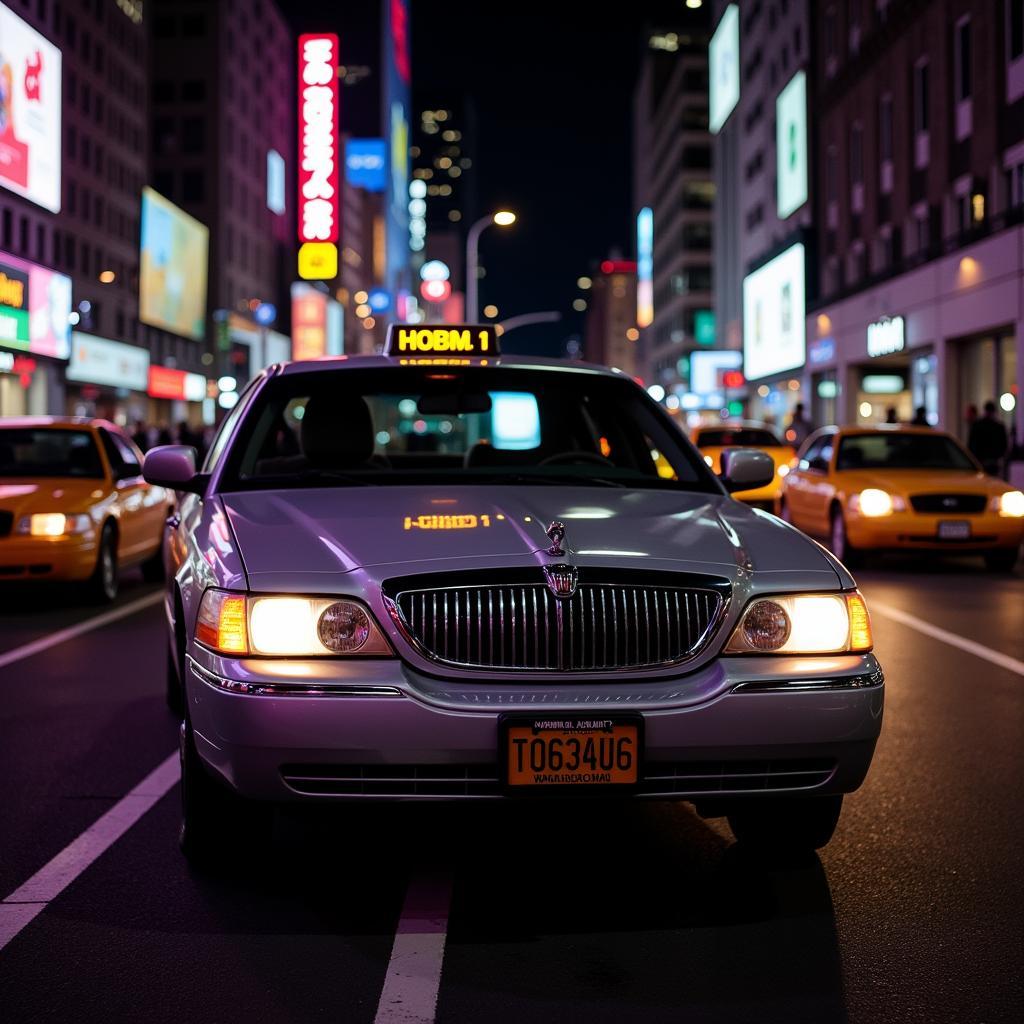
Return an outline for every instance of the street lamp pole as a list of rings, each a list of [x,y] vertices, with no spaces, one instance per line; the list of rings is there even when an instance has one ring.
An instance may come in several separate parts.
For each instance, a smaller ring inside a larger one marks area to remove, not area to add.
[[[479,243],[480,237],[484,230],[492,225],[505,226],[511,225],[516,219],[515,214],[508,211],[499,211],[481,218],[471,226],[467,235],[466,250],[466,306],[465,317],[467,323],[475,323],[479,317],[478,304],[479,279],[478,281]]]

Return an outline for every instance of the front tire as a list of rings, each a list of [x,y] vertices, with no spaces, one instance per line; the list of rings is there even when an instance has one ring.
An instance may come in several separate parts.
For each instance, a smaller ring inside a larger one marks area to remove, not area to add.
[[[853,569],[862,566],[864,561],[864,555],[860,550],[853,547],[848,540],[844,518],[841,510],[837,508],[832,511],[830,526],[830,548],[837,559],[849,568]]]
[[[167,656],[165,692],[167,706],[179,719],[184,713],[184,689],[180,674],[174,658],[173,652],[168,647]]]
[[[144,581],[149,582],[159,582],[163,580],[165,576],[162,545],[161,544],[153,555],[141,564],[141,570]]]
[[[984,557],[986,565],[989,571],[1000,573],[1012,573],[1017,563],[1019,555],[1019,547],[999,548],[986,553]]]
[[[830,796],[802,797],[753,800],[739,805],[728,814],[729,824],[738,842],[745,848],[769,854],[802,854],[823,848],[831,840],[838,822],[843,802],[842,795]]]
[[[108,522],[102,529],[98,549],[96,566],[92,575],[86,584],[86,594],[93,603],[106,604],[115,601],[119,588],[119,570],[117,554],[117,541],[116,532],[112,524]]]

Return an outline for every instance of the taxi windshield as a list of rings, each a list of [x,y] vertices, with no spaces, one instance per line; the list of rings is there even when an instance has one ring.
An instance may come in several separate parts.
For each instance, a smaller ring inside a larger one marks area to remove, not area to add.
[[[782,447],[783,443],[769,430],[765,428],[755,428],[737,427],[735,428],[720,428],[701,430],[698,436],[697,443],[700,447],[727,447],[738,446],[763,448],[768,447]]]
[[[877,469],[940,469],[974,471],[978,468],[968,455],[951,439],[942,435],[919,433],[880,433],[858,434],[842,438],[837,455],[836,470]]]
[[[563,485],[678,489],[720,493],[714,478],[668,417],[631,382],[594,373],[538,369],[435,366],[331,370],[282,375],[269,380],[239,423],[220,484],[222,490],[301,486],[392,485],[424,483]]]
[[[87,431],[44,428],[0,428],[0,478],[61,477],[103,478],[104,473],[98,450],[92,434]]]

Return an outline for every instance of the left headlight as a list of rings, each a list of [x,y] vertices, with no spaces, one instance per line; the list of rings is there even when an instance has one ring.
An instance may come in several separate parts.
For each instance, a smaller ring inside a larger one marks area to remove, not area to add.
[[[994,497],[993,502],[993,509],[1005,517],[1020,518],[1024,517],[1024,492],[1017,490],[1010,490]]]
[[[866,605],[861,593],[855,591],[833,594],[799,594],[757,598],[748,605],[725,649],[725,653],[821,654],[870,651],[872,644],[871,627]]]
[[[320,598],[297,596],[263,596],[234,594],[212,589],[204,593],[197,622],[196,639],[206,646],[223,653],[298,657],[348,655],[389,655],[394,652],[367,608],[357,601],[344,598]]]
[[[906,503],[902,497],[892,495],[886,491],[876,488],[866,488],[850,498],[849,505],[850,509],[867,518],[883,517],[891,514],[895,511],[905,511]]]
[[[38,513],[23,517],[19,520],[16,532],[20,535],[28,535],[36,537],[55,537],[85,534],[92,530],[92,521],[88,515],[67,515],[60,513]]]

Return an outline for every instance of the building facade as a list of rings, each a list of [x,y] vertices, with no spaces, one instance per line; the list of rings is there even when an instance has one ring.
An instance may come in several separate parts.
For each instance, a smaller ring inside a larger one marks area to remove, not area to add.
[[[714,193],[708,125],[708,21],[706,8],[682,11],[677,28],[647,32],[639,79],[634,94],[634,211],[652,245],[649,291],[639,315],[640,338],[637,350],[637,371],[647,385],[657,384],[669,391],[688,386],[687,354],[702,344],[713,344],[704,327],[712,309],[712,209]]]
[[[635,325],[637,302],[635,262],[614,258],[610,258],[602,261],[589,289],[583,337],[583,359],[616,368],[631,376],[637,376],[637,348],[639,332]]]

